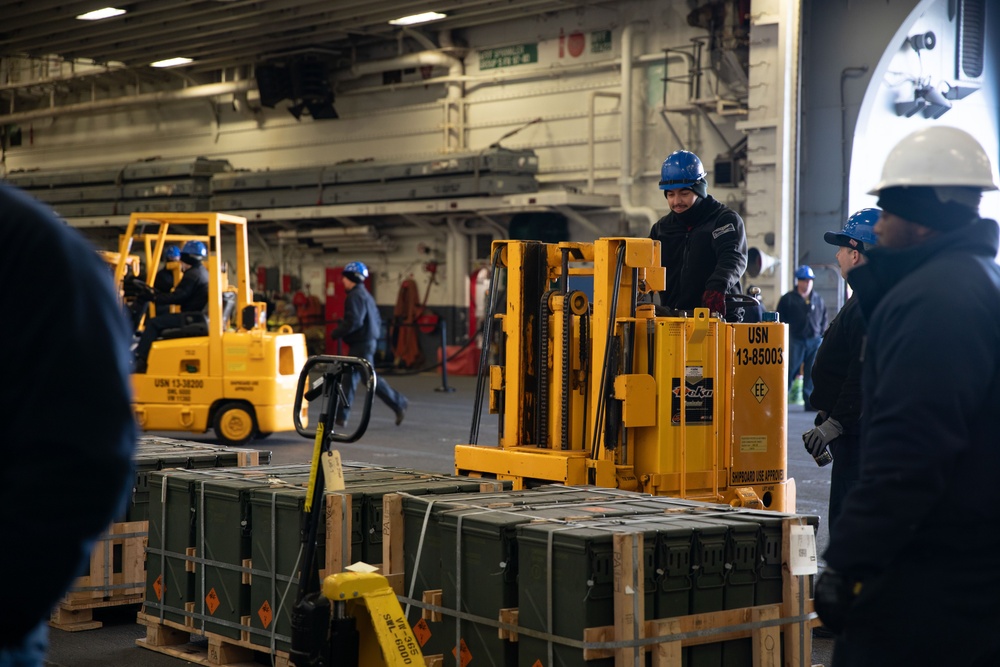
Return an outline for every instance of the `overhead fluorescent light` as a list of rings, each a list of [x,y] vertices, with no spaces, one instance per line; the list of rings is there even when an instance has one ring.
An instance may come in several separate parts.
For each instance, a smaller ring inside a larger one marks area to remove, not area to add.
[[[193,62],[191,58],[183,57],[176,57],[154,62],[150,64],[151,67],[164,68],[172,67],[187,64]]]
[[[110,7],[104,7],[106,8],[99,9],[76,16],[77,19],[82,20],[99,20],[121,15],[127,12],[125,11],[127,10]]]
[[[446,18],[447,14],[436,12],[427,12],[408,16],[388,21],[391,24],[404,26],[413,25]]]

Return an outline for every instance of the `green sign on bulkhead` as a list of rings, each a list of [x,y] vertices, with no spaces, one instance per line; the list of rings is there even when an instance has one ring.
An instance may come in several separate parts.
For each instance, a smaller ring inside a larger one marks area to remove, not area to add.
[[[522,44],[493,49],[484,50],[479,53],[479,70],[484,70],[528,64],[538,62],[538,44]]]

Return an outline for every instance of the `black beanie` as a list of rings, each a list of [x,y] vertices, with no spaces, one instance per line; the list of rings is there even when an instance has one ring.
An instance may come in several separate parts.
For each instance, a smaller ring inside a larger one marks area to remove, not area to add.
[[[939,199],[934,187],[924,186],[907,187],[901,186],[882,189],[876,206],[887,212],[911,222],[916,223],[937,231],[950,231],[970,223],[978,217],[978,209],[955,201],[943,202]],[[977,193],[981,191],[977,188],[968,188]]]

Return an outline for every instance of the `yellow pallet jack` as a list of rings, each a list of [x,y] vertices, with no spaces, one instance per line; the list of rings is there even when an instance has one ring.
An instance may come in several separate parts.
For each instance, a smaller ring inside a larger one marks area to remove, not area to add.
[[[339,356],[315,356],[307,360],[299,376],[293,412],[297,433],[315,439],[304,513],[303,547],[304,563],[300,571],[297,599],[292,612],[292,635],[290,661],[298,667],[403,667],[424,664],[420,648],[397,599],[386,578],[372,571],[348,571],[327,576],[320,587],[317,554],[318,527],[323,515],[325,489],[343,489],[343,481],[339,469],[339,457],[333,448],[335,442],[349,443],[358,440],[367,429],[377,378],[370,364],[364,359]],[[345,399],[341,383],[356,371],[367,386],[360,417],[353,433],[339,433],[335,422],[338,408]],[[321,402],[321,413],[315,430],[304,429],[299,418],[303,400]]]

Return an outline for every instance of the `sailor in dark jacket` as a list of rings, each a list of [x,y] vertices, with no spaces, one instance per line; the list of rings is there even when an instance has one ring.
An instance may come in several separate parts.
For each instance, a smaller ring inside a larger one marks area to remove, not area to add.
[[[883,213],[875,227],[880,247],[868,253],[868,263],[848,274],[868,323],[863,372],[862,462],[860,479],[848,494],[825,553],[827,567],[815,585],[815,607],[825,625],[841,635],[834,653],[833,667],[944,665],[959,667],[1000,665],[1000,524],[997,519],[995,486],[1000,463],[997,422],[1000,409],[1000,268],[996,261],[1000,239],[997,223],[977,215],[982,190],[996,190],[989,158],[975,139],[960,129],[932,124],[906,137],[889,153],[877,192]]]
[[[810,399],[813,389],[812,370],[817,352],[822,341],[823,334],[827,327],[828,317],[824,300],[814,289],[815,274],[810,266],[802,265],[795,271],[796,287],[783,295],[779,300],[777,310],[782,321],[788,323],[789,335],[789,346],[787,364],[789,388],[801,367],[803,376],[802,391],[806,411],[814,411]]]
[[[666,271],[666,290],[660,293],[661,305],[677,310],[690,311],[698,307],[705,307],[725,318],[726,312],[725,295],[741,293],[740,278],[747,266],[747,244],[743,220],[737,213],[707,194],[706,173],[699,158],[689,151],[675,151],[662,164],[660,186],[672,211],[654,224],[648,237],[661,242],[661,262]]]
[[[182,313],[203,312],[208,302],[209,278],[207,268],[202,264],[207,257],[207,248],[202,241],[191,240],[185,243],[181,250],[180,257],[183,274],[181,280],[171,292],[165,294],[159,293],[155,296],[156,306],[180,305],[181,313],[164,313],[148,320],[135,351],[135,364],[133,373],[146,373],[148,356],[153,343],[163,331],[183,326],[184,320]]]
[[[818,462],[828,447],[833,457],[828,523],[831,529],[840,511],[843,499],[858,477],[860,465],[859,438],[860,434],[862,349],[866,330],[865,322],[856,295],[852,295],[831,323],[817,352],[812,372],[813,388],[810,398],[813,407],[818,410],[814,428],[803,435],[805,447]],[[879,209],[867,208],[852,214],[840,232],[827,232],[824,236],[825,242],[838,247],[836,257],[842,277],[846,279],[850,271],[865,263],[865,253],[878,241],[873,229],[880,215]]]
[[[45,206],[12,187],[0,183],[0,278],[6,286],[18,285],[27,274],[32,277],[31,290],[10,289],[4,304],[19,316],[5,327],[0,355],[5,380],[0,385],[3,418],[0,422],[0,523],[4,544],[0,552],[0,572],[5,573],[0,611],[0,666],[41,667],[46,661],[49,614],[84,568],[96,539],[123,511],[135,479],[132,463],[137,428],[131,405],[129,371],[131,332],[119,306],[109,272],[92,245]],[[37,262],[45,257],[43,271]]]
[[[335,340],[342,339],[348,346],[348,355],[365,359],[374,366],[374,355],[381,332],[381,320],[375,300],[363,284],[370,274],[366,265],[360,262],[351,262],[345,266],[342,275],[342,283],[346,291],[344,318],[331,333],[331,338]],[[376,382],[376,395],[394,411],[397,427],[403,420],[408,404],[407,398],[392,388],[381,375]],[[340,405],[335,421],[338,426],[344,426],[348,418],[359,378],[358,373],[352,371],[342,382],[346,401]]]

